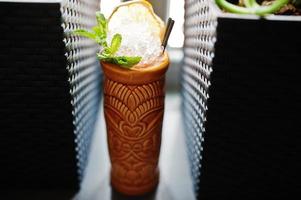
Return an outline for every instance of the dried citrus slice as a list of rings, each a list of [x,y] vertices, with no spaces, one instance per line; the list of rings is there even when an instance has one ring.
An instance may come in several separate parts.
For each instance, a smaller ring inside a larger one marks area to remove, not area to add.
[[[114,29],[122,23],[122,19],[131,20],[132,22],[136,22],[137,24],[142,23],[147,23],[150,30],[149,31],[155,36],[160,38],[161,42],[162,42],[165,30],[165,26],[163,21],[155,14],[151,4],[148,1],[144,0],[133,0],[135,1],[131,1],[123,3],[122,3],[114,9],[111,15],[108,20],[109,29]]]

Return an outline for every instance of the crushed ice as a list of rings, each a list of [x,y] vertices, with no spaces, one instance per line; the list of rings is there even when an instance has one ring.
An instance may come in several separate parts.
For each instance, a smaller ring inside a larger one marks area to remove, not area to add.
[[[139,56],[143,58],[138,65],[145,66],[154,62],[162,55],[163,48],[161,45],[161,41],[158,35],[158,30],[154,30],[153,26],[145,20],[141,19],[136,21],[131,20],[131,16],[124,15],[122,10],[117,12],[111,20],[109,25],[108,38],[108,43],[110,42],[114,34],[118,33],[122,35],[122,41],[121,46],[116,54],[118,56]],[[127,9],[125,8],[118,8],[121,9]],[[117,14],[120,13],[120,16]]]

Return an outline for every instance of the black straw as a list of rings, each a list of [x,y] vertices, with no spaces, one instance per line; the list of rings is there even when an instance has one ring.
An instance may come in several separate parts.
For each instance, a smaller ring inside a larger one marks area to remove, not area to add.
[[[163,52],[164,52],[167,45],[170,34],[174,25],[174,21],[175,22],[172,18],[169,18],[167,24],[166,29],[163,40],[162,45],[164,49],[163,48]]]

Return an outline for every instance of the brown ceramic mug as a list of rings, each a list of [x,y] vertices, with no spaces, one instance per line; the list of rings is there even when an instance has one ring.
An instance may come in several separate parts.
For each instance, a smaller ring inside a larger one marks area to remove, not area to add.
[[[158,161],[159,157],[161,141],[161,137],[164,109],[165,85],[165,74],[169,65],[169,59],[165,52],[163,61],[153,66],[139,69],[127,69],[108,63],[103,62],[101,63],[104,74],[104,109],[110,158],[112,166],[111,171],[111,184],[119,192],[129,195],[140,195],[154,190],[158,183],[159,177]]]

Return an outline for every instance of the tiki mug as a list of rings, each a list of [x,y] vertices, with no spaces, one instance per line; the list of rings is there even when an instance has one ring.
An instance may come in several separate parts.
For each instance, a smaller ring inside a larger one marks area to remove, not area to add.
[[[166,52],[162,61],[155,65],[139,69],[126,69],[110,63],[101,63],[105,77],[104,82],[104,109],[108,140],[109,152],[111,163],[111,184],[119,192],[129,195],[141,195],[155,189],[158,183],[159,177],[158,161],[160,151],[161,137],[164,109],[165,85],[165,74],[168,68],[169,62]]]

